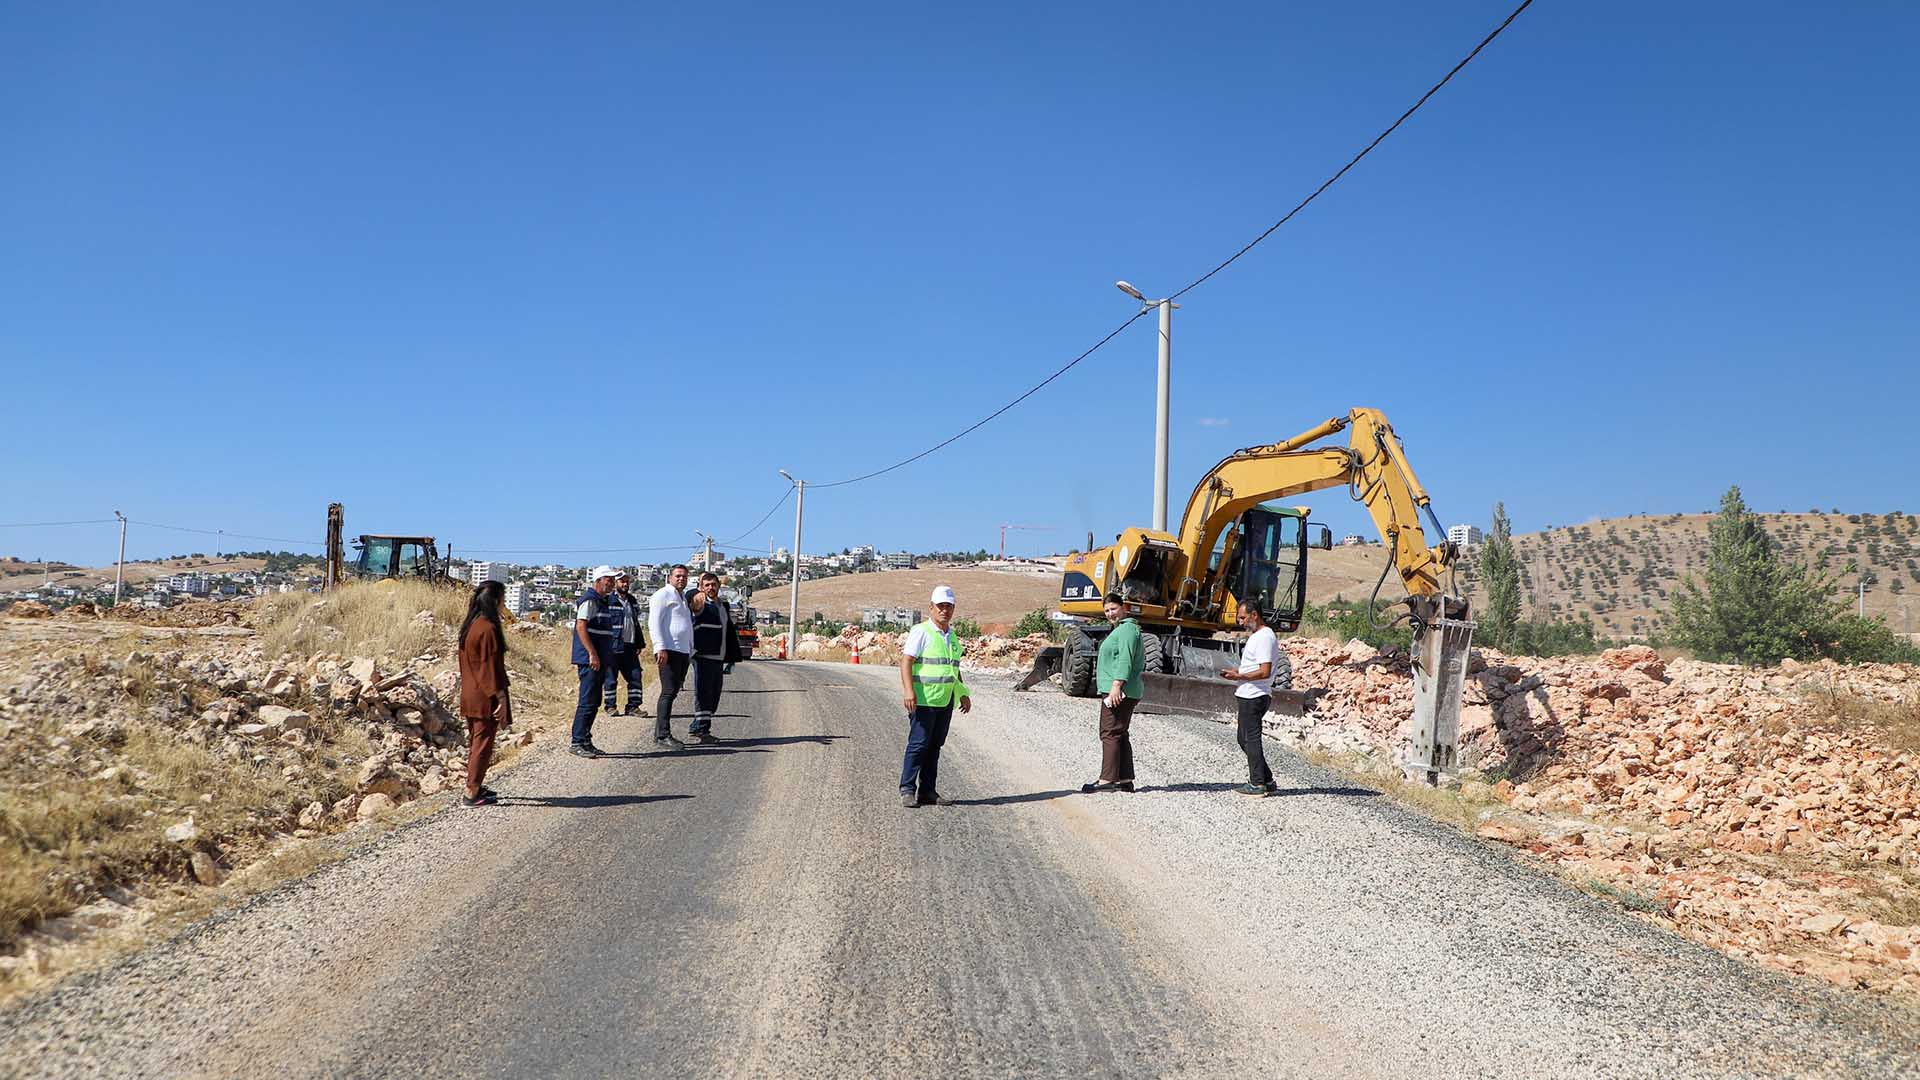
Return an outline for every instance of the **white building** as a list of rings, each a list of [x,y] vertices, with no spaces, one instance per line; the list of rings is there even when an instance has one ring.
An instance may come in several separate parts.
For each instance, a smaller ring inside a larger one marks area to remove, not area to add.
[[[1341,546],[1363,546],[1365,543],[1365,538],[1358,534],[1348,534],[1343,536],[1340,542]]]
[[[888,553],[884,558],[885,564],[888,569],[915,569],[917,565],[915,556],[909,552]]]
[[[1447,539],[1458,547],[1464,550],[1479,546],[1484,540],[1484,534],[1477,526],[1467,525],[1454,525],[1447,531]]]
[[[524,615],[530,610],[532,595],[532,591],[528,584],[519,582],[506,583],[503,600],[504,606],[516,616]]]
[[[468,583],[476,586],[483,582],[491,580],[504,583],[508,581],[510,567],[504,563],[488,561],[477,561],[469,564]]]

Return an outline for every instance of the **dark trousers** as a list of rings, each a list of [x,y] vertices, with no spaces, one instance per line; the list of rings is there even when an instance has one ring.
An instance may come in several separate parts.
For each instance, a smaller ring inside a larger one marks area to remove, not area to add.
[[[466,718],[469,738],[469,751],[467,767],[466,787],[468,796],[476,795],[483,784],[485,773],[490,765],[500,721],[490,718]]]
[[[711,720],[718,707],[724,680],[724,661],[714,658],[695,656],[692,660],[692,667],[696,716],[689,730],[691,734],[709,734],[711,730]]]
[[[603,705],[609,715],[617,715],[616,700],[620,680],[623,676],[627,686],[626,707],[629,712],[639,709],[642,697],[642,675],[638,656],[632,650],[621,650],[611,655],[603,692]]]
[[[943,706],[917,705],[911,715],[899,790],[904,794],[917,792],[923,801],[937,795],[937,777],[940,754],[950,728],[954,705]]]
[[[1098,781],[1105,783],[1135,780],[1133,753],[1130,741],[1130,721],[1139,699],[1123,698],[1117,708],[1108,707],[1103,697],[1100,709],[1099,733],[1102,747],[1102,763]]]
[[[686,682],[690,658],[688,653],[667,651],[665,662],[659,664],[659,688],[655,708],[655,739],[664,739],[671,736],[671,718],[674,699]]]
[[[591,742],[591,731],[594,720],[600,708],[606,683],[614,674],[608,659],[604,659],[598,670],[584,663],[576,665],[579,675],[579,690],[576,710],[571,732],[571,742],[576,745],[585,744]]]
[[[1274,780],[1264,754],[1263,719],[1269,709],[1270,696],[1262,695],[1256,698],[1237,698],[1237,740],[1247,758],[1250,784],[1272,787]]]

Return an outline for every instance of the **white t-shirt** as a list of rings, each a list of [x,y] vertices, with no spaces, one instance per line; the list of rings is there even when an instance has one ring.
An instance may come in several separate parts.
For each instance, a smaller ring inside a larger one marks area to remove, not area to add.
[[[1277,637],[1271,628],[1263,627],[1250,637],[1244,645],[1238,670],[1243,673],[1257,670],[1264,663],[1271,665],[1276,663],[1278,655]],[[1239,683],[1234,696],[1242,698],[1255,698],[1270,695],[1273,671],[1270,666],[1268,677]]]
[[[929,624],[921,623],[915,625],[908,633],[903,649],[904,656],[918,658],[924,655],[930,635],[927,628]],[[945,634],[950,652],[956,652],[953,633],[951,626]]]
[[[669,584],[657,591],[650,600],[649,625],[652,648],[656,651],[678,652],[691,654],[693,650],[691,612],[684,595]]]

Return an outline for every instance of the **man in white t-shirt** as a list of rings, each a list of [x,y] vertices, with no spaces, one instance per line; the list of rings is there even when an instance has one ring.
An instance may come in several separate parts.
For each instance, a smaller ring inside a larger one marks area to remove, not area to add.
[[[1249,782],[1234,790],[1245,795],[1264,797],[1276,790],[1272,774],[1264,755],[1263,719],[1269,709],[1273,676],[1279,656],[1277,637],[1255,606],[1249,605],[1238,608],[1239,621],[1249,632],[1238,667],[1220,669],[1222,677],[1242,684],[1235,690],[1238,719],[1238,742],[1248,760]]]
[[[669,571],[666,585],[650,597],[649,628],[658,668],[658,695],[655,705],[655,744],[659,749],[684,750],[687,745],[674,737],[671,728],[673,701],[686,681],[693,645],[692,615],[685,594],[689,571],[685,565],[676,564]]]

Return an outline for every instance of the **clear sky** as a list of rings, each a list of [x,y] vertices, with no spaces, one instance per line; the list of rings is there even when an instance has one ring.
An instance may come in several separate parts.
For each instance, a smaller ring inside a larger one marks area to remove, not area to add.
[[[462,549],[643,547],[742,534],[782,495],[778,469],[829,482],[902,458],[975,421],[1090,344],[1132,311],[1114,278],[1159,295],[1183,285],[1266,227],[1388,123],[1508,13],[1510,1],[1165,5],[569,5],[565,16],[473,3],[443,16],[370,5],[6,5],[0,73],[0,524],[109,517],[318,540],[329,500],[345,503],[349,532],[432,532]],[[1501,499],[1522,531],[1601,516],[1707,510],[1735,482],[1757,509],[1920,510],[1919,384],[1920,9],[1902,4],[1539,2],[1413,120],[1288,227],[1184,300],[1174,328],[1174,507],[1213,460],[1362,404],[1388,411],[1446,522],[1483,522]],[[1001,521],[1056,526],[1008,536],[1015,552],[1056,551],[1150,518],[1154,331],[1145,319],[1068,375],[954,448],[869,483],[809,492],[807,549],[993,547]],[[0,530],[0,553],[110,561],[114,531],[99,527]],[[129,555],[273,546],[134,528]],[[1362,525],[1342,490],[1310,500],[1339,533]],[[790,506],[742,545],[790,544]]]

